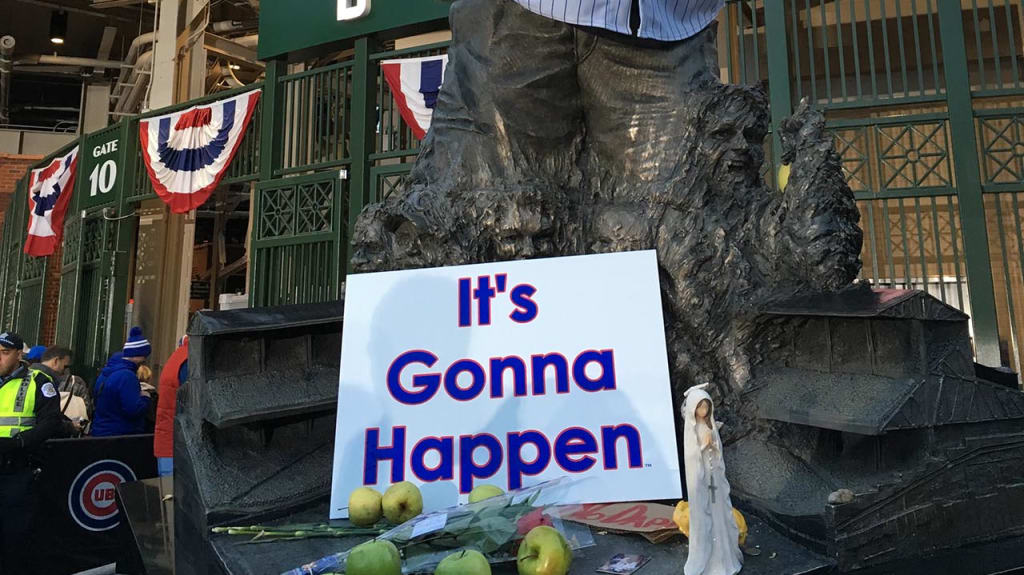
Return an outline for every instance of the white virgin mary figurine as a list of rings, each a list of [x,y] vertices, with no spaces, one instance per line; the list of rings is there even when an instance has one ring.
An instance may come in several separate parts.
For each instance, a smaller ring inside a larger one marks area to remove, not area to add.
[[[682,414],[684,422],[684,463],[689,506],[689,551],[684,571],[685,575],[734,575],[742,569],[742,553],[739,547],[739,530],[732,512],[729,484],[726,480],[721,441],[714,416],[712,399],[706,390],[709,384],[692,387],[686,391]]]

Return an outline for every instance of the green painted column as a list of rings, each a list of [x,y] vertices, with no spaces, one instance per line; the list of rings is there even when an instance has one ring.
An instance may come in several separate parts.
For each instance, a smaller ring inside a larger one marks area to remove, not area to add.
[[[262,113],[260,132],[260,155],[259,182],[265,182],[274,178],[274,171],[281,165],[284,122],[283,114],[284,98],[280,91],[280,78],[287,73],[287,65],[285,61],[280,59],[266,61],[265,72],[265,80],[261,97]]]
[[[287,62],[282,59],[272,59],[265,62],[265,77],[261,100],[262,112],[260,130],[260,158],[258,183],[269,182],[274,179],[274,171],[281,165],[283,145],[284,115],[284,96],[280,90],[280,80],[287,72]],[[250,240],[248,273],[249,277],[249,307],[257,305],[260,290],[265,290],[266,286],[259,282],[256,274],[258,262],[252,247],[252,236]],[[257,231],[258,219],[262,209],[262,199],[260,185],[254,186],[251,212],[256,219],[253,223],[251,232],[254,238]]]
[[[943,54],[949,115],[950,135],[963,237],[977,360],[984,364],[998,366],[1000,362],[998,324],[989,251],[985,209],[981,182],[973,105],[968,70],[960,2],[938,2],[940,33],[943,40]]]
[[[16,183],[15,190],[10,203],[10,207],[5,217],[5,225],[9,222],[13,225],[10,240],[15,246],[10,253],[11,260],[7,262],[7,274],[4,282],[11,282],[16,286],[20,281],[22,265],[24,261],[23,247],[27,232],[27,221],[25,217],[27,199],[28,175],[26,174]],[[22,297],[21,290],[16,287],[12,297],[5,301],[4,314],[10,315],[12,324],[10,328],[6,326],[1,329],[16,330],[20,322],[20,312]]]
[[[781,164],[782,149],[780,135],[780,126],[782,121],[793,113],[791,92],[788,47],[789,43],[785,15],[785,0],[765,0],[764,16],[765,20],[769,83],[769,96],[771,117],[773,170],[770,185],[772,189]]]
[[[135,160],[140,145],[138,129],[138,117],[132,117],[121,120],[121,148],[117,159],[118,165],[122,168],[118,187],[117,214],[119,218],[115,223],[112,233],[116,233],[114,250],[110,255],[110,287],[107,332],[103,335],[107,355],[121,348],[127,335],[125,323],[131,272],[130,266],[132,246],[138,228],[139,218],[128,214],[134,214],[134,206],[125,200],[133,192],[132,185],[135,180]]]
[[[352,118],[350,139],[351,163],[348,186],[349,208],[345,242],[349,243],[355,223],[363,207],[369,202],[370,188],[370,156],[374,151],[374,140],[376,132],[376,97],[378,69],[376,62],[370,62],[370,54],[374,47],[373,41],[367,37],[360,37],[355,42],[353,73]],[[350,259],[346,264],[346,270],[350,265]]]

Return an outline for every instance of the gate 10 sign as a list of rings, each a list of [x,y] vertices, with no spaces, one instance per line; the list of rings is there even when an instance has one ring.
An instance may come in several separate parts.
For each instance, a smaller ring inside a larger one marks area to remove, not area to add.
[[[122,155],[122,146],[120,140],[120,130],[103,133],[89,137],[83,150],[84,154],[84,170],[80,174],[85,177],[81,188],[79,208],[83,209],[116,201],[118,200],[118,180]]]
[[[333,479],[331,518],[346,517],[349,493],[364,484],[382,490],[401,480],[420,484],[427,512],[452,505],[482,483],[512,490],[564,475],[573,478],[566,503],[597,503],[680,498],[681,489],[656,255],[649,251],[356,275],[347,279]]]

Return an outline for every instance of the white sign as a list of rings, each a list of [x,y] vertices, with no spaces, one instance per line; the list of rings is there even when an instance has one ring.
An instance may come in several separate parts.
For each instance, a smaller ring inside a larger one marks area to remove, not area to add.
[[[509,491],[561,476],[574,478],[567,503],[594,503],[680,498],[681,490],[656,253],[647,251],[393,272],[351,275],[347,279],[332,496],[331,518],[346,518],[348,495],[363,484],[384,491],[391,483],[408,480],[421,485],[426,512],[454,505],[478,484],[493,484]]]
[[[346,21],[355,20],[364,17],[370,13],[370,0],[338,0],[337,5],[337,21]]]
[[[89,197],[94,197],[100,194],[105,194],[111,191],[116,182],[117,174],[117,166],[116,159],[109,159],[95,165],[89,175],[90,189]],[[113,140],[101,145],[94,146],[92,153],[93,158],[98,158],[118,151],[118,140]]]

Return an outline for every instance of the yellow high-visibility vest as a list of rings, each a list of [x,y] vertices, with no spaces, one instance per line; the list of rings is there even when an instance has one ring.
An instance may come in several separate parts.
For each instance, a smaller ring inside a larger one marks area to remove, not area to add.
[[[0,437],[12,437],[25,430],[32,428],[36,424],[35,409],[36,385],[35,378],[41,371],[19,368],[12,378],[3,383],[0,387]]]

